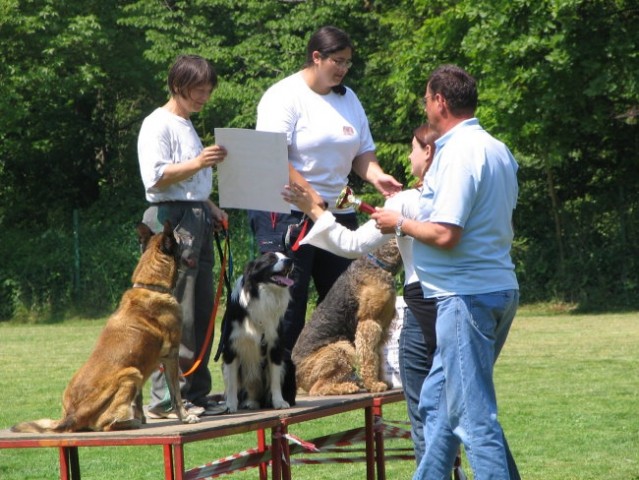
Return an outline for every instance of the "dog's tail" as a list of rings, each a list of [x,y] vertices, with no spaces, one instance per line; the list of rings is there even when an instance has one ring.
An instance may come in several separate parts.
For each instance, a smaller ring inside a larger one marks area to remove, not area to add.
[[[22,422],[12,426],[10,430],[13,432],[26,433],[58,433],[64,431],[64,427],[61,420],[43,419],[38,420]]]

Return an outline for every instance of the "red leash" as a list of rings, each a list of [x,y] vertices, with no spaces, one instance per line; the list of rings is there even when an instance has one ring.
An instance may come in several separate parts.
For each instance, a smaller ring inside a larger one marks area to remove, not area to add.
[[[226,271],[227,257],[230,258],[230,246],[228,226],[228,222],[223,222],[223,230],[225,237],[225,242],[221,262],[221,267],[214,304],[204,342],[197,358],[190,369],[182,375],[186,376],[191,375],[201,364],[206,351],[208,347],[212,342],[214,334],[216,317],[219,304],[225,282],[228,278],[226,275]]]
[[[305,219],[302,226],[300,233],[297,239],[291,249],[292,251],[296,251],[299,249],[301,240],[304,238],[308,225],[308,219]]]

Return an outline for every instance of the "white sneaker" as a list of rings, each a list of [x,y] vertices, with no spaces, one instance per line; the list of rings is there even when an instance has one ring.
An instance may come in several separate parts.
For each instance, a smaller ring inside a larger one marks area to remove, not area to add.
[[[172,409],[170,405],[165,405],[161,404],[154,407],[148,408],[146,413],[148,418],[155,419],[178,419],[177,413]],[[195,405],[188,401],[184,401],[184,406],[187,410],[187,414],[193,415],[200,416],[205,412],[205,408]]]

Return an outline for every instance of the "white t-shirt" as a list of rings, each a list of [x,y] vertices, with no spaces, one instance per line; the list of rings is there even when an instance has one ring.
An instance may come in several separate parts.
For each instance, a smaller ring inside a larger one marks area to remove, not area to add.
[[[331,210],[335,208],[335,203],[342,189],[347,185],[354,158],[366,152],[375,150],[366,115],[358,98],[350,88],[346,88],[345,96],[332,92],[325,95],[318,94],[309,87],[303,78],[300,71],[272,85],[264,94],[258,105],[256,131],[285,132],[287,137],[289,162],[310,184],[328,204]]]
[[[143,120],[138,139],[138,154],[140,170],[145,189],[146,198],[150,203],[168,201],[206,201],[209,197],[212,187],[212,168],[205,168],[200,170],[190,178],[161,189],[153,186],[160,180],[167,165],[181,163],[197,157],[203,149],[202,143],[191,121],[170,112],[164,108],[158,108]]]
[[[356,258],[371,251],[389,241],[395,234],[383,234],[376,227],[375,220],[370,220],[362,225],[355,231],[351,230],[336,222],[335,218],[329,211],[320,216],[301,242],[301,244],[310,244],[348,258]],[[388,199],[383,207],[399,212],[406,218],[415,219],[419,213],[426,214],[419,209],[420,190],[410,189],[399,193]],[[418,281],[413,262],[413,238],[408,236],[396,238],[404,266],[405,280],[406,285]]]

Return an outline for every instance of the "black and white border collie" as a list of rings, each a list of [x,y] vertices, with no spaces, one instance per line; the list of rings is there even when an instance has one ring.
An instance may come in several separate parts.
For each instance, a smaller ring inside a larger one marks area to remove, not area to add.
[[[295,403],[295,371],[289,355],[285,358],[280,336],[282,332],[281,320],[287,308],[290,298],[289,287],[294,283],[289,277],[293,268],[293,261],[281,253],[266,253],[247,264],[243,274],[237,281],[228,300],[222,324],[222,333],[216,359],[222,353],[226,408],[231,413],[237,412],[238,408],[251,409],[270,407],[277,409],[288,408]]]

